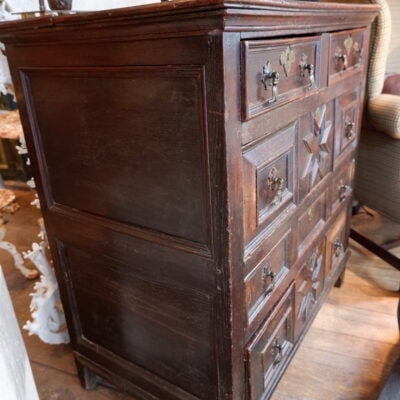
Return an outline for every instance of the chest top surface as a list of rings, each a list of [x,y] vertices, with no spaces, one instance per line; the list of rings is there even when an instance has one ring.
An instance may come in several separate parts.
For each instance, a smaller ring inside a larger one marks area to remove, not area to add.
[[[89,36],[97,36],[108,28],[123,27],[128,29],[142,27],[141,33],[151,33],[201,31],[213,29],[222,31],[251,32],[262,31],[271,36],[287,34],[299,34],[324,31],[332,31],[352,27],[369,25],[380,8],[376,5],[335,3],[326,3],[303,1],[266,0],[178,0],[97,12],[79,12],[66,15],[45,15],[38,17],[0,23],[0,38],[4,43],[20,38],[39,38],[43,35],[50,33],[54,34],[60,31],[69,32],[71,41],[78,31],[85,30]],[[52,38],[57,41],[57,35]],[[195,21],[202,20],[200,24]]]

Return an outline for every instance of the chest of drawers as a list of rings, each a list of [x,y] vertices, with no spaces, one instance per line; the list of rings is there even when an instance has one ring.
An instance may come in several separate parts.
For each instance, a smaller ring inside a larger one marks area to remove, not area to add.
[[[104,379],[138,399],[185,400],[267,400],[296,350],[328,291],[341,275],[349,254],[347,247],[349,214],[355,153],[363,103],[369,28],[378,9],[374,6],[285,1],[198,1],[173,2],[91,14],[39,18],[0,25],[0,40],[5,42],[70,332],[82,383],[89,388]]]

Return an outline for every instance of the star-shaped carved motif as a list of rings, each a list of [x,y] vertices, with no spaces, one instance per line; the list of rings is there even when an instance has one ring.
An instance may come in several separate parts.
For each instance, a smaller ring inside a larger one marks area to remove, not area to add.
[[[321,283],[320,275],[323,264],[323,255],[319,253],[318,249],[315,249],[310,259],[305,267],[304,280],[299,290],[299,294],[303,296],[300,307],[299,312],[298,318],[302,318],[303,321],[306,321],[317,299],[318,295],[318,289]]]
[[[308,153],[306,163],[302,177],[303,179],[310,175],[311,186],[313,185],[318,177],[322,179],[324,175],[324,170],[325,160],[328,156],[330,152],[329,145],[329,140],[332,128],[332,123],[330,120],[326,120],[326,105],[323,105],[313,113],[313,131],[304,137],[303,141]]]

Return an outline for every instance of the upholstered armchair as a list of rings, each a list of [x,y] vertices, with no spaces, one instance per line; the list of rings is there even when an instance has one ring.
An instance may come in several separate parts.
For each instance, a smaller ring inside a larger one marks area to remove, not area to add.
[[[371,3],[380,4],[382,8],[373,28],[371,43],[369,69],[367,87],[365,117],[363,122],[355,178],[355,199],[395,221],[400,223],[400,73],[386,77],[386,65],[390,43],[391,33],[391,16],[389,7],[385,0],[370,0]],[[400,269],[400,260],[389,254],[389,259],[384,258],[394,266]],[[352,236],[358,241],[353,232]]]

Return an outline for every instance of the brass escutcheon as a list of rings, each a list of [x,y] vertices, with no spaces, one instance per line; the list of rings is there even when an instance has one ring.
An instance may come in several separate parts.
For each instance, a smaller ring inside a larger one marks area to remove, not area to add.
[[[277,171],[275,167],[274,167],[270,170],[269,175],[267,181],[267,186],[270,191],[272,191],[276,192],[271,204],[274,206],[276,206],[280,204],[282,200],[285,182],[286,181],[282,178],[277,176],[278,171]]]
[[[272,355],[275,356],[273,363],[275,365],[279,364],[282,361],[283,357],[283,344],[276,338],[273,343],[272,346]]]

